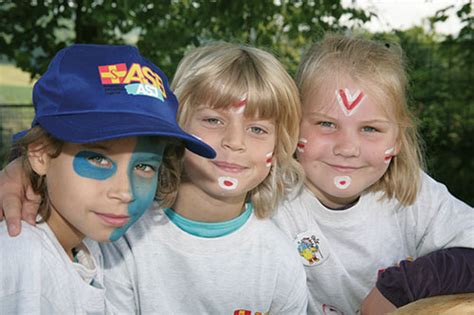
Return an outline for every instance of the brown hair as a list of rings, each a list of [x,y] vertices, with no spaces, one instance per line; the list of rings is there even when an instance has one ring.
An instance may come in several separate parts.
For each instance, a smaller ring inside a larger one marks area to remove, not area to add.
[[[31,183],[34,192],[40,195],[41,199],[38,213],[42,218],[39,222],[47,221],[50,215],[50,200],[48,196],[46,181],[45,176],[38,175],[32,168],[28,157],[31,152],[31,145],[36,144],[42,145],[36,149],[37,151],[46,150],[48,154],[51,158],[55,158],[59,156],[62,151],[64,142],[55,138],[40,126],[38,125],[29,130],[28,133],[12,144],[11,152],[19,157],[21,160],[24,172]]]

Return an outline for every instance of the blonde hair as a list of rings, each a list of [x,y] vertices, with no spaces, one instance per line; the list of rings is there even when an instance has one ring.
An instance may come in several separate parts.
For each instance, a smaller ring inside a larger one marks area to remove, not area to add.
[[[227,108],[230,104],[234,104],[246,95],[247,102],[244,114],[248,117],[257,117],[274,120],[276,131],[276,143],[271,171],[265,180],[247,194],[247,199],[252,202],[256,216],[262,218],[269,216],[281,200],[291,189],[300,187],[304,178],[301,166],[291,157],[296,148],[299,130],[299,124],[301,116],[301,108],[297,89],[295,83],[277,59],[263,50],[252,47],[227,43],[216,43],[195,49],[187,54],[179,64],[171,87],[179,100],[178,121],[182,127],[186,123],[197,107],[204,104],[214,109]],[[160,186],[161,197],[165,206],[174,203],[176,196],[175,192],[179,183],[178,177],[182,172],[182,165],[179,161],[172,165],[163,163],[162,176],[166,178],[175,178]],[[174,172],[174,177],[168,175]]]
[[[31,152],[30,145],[37,144],[41,145],[36,151],[45,150],[51,158],[56,158],[61,154],[64,142],[52,136],[40,126],[38,125],[28,131],[28,133],[13,143],[11,151],[11,157],[20,157],[22,164],[23,170],[26,176],[29,180],[32,186],[34,192],[40,195],[41,200],[38,213],[41,217],[40,223],[48,220],[51,212],[51,204],[47,189],[46,176],[39,175],[33,170],[28,157]]]
[[[410,205],[415,201],[420,185],[420,169],[423,169],[423,161],[420,140],[417,130],[415,120],[408,107],[406,94],[407,82],[403,52],[400,46],[395,43],[385,43],[353,37],[331,34],[324,37],[321,41],[314,44],[305,55],[297,71],[297,82],[303,106],[307,100],[315,97],[314,91],[320,86],[339,75],[348,75],[351,79],[368,85],[375,94],[384,110],[389,113],[399,128],[399,132],[397,140],[401,150],[392,160],[386,173],[373,185],[368,190],[373,191],[383,191],[388,199],[395,197],[403,205]]]

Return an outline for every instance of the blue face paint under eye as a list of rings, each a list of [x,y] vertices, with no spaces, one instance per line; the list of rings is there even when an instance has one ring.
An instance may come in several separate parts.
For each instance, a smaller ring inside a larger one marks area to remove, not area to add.
[[[145,137],[139,137],[137,143],[137,144],[129,162],[127,171],[131,189],[133,200],[128,207],[128,214],[130,218],[126,225],[123,226],[114,230],[109,238],[112,241],[119,239],[128,229],[132,225],[137,221],[152,204],[156,193],[158,182],[158,171],[162,158],[165,144],[161,143],[157,143],[156,139]],[[136,174],[135,167],[140,164],[145,164],[153,166],[155,169],[155,174],[151,177],[143,177]]]
[[[117,169],[116,164],[112,161],[108,160],[112,164],[111,167],[101,167],[92,163],[91,158],[98,157],[102,157],[102,155],[94,152],[88,151],[81,151],[74,156],[73,165],[73,169],[79,176],[99,180],[105,180],[109,178],[114,175]]]

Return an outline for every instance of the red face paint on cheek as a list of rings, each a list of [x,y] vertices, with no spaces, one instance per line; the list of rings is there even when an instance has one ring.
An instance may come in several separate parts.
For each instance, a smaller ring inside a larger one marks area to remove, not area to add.
[[[299,140],[297,146],[297,150],[298,152],[303,153],[307,143],[307,139],[303,138],[299,138],[301,139]]]
[[[391,154],[394,152],[394,148],[393,147],[388,149],[383,153],[387,156],[384,157],[384,163],[389,164],[394,155]]]
[[[265,161],[266,165],[266,167],[271,167],[273,158],[273,152],[268,152],[270,153],[267,153],[265,157],[266,157]]]

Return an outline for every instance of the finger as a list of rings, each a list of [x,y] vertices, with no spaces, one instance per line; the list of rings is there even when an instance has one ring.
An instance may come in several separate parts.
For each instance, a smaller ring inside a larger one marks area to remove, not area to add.
[[[21,215],[22,213],[22,218],[30,224],[33,225],[37,224],[36,223],[36,217],[38,212],[41,199],[40,195],[35,193],[32,188],[31,186],[28,186],[25,193],[26,197],[26,199],[23,204]]]
[[[19,234],[21,229],[21,203],[17,196],[12,195],[10,196],[6,196],[3,202],[3,206],[4,216],[6,220],[8,233],[11,236],[15,236]]]

